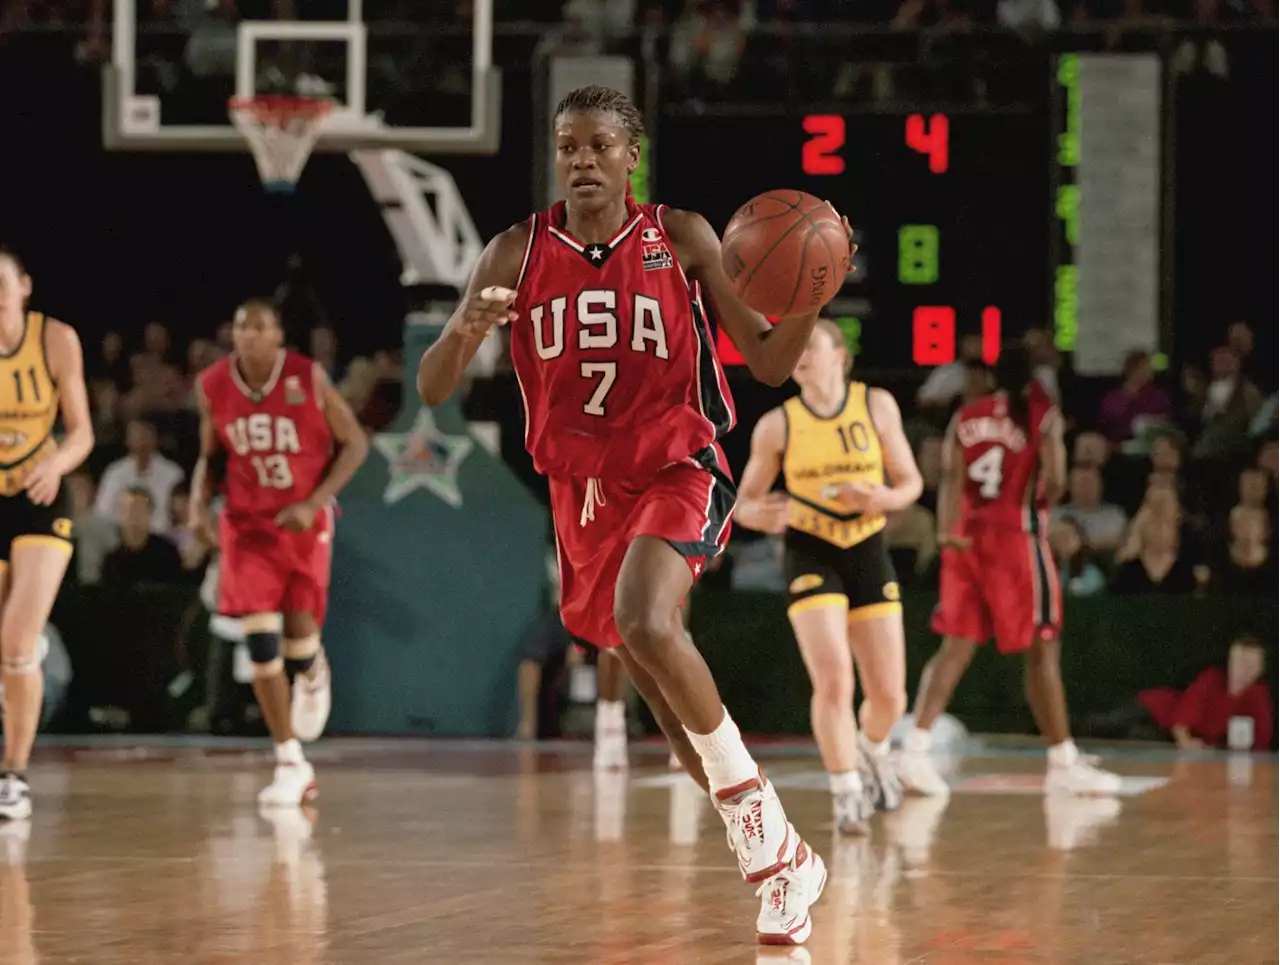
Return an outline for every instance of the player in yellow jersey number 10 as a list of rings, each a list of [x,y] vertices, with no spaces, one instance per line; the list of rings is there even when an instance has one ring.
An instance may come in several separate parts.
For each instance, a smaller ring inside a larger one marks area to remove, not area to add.
[[[814,735],[830,778],[836,827],[845,833],[866,833],[875,810],[892,810],[901,803],[901,789],[887,757],[889,732],[906,708],[904,634],[898,584],[883,536],[887,513],[899,512],[914,503],[922,491],[922,480],[903,428],[900,410],[890,393],[849,379],[851,362],[840,327],[826,319],[818,321],[794,374],[802,394],[762,417],[753,433],[750,458],[740,486],[736,518],[746,528],[785,535],[788,613],[813,685],[811,716]],[[861,734],[853,713],[855,662],[862,678]],[[769,491],[780,470],[786,481],[786,493]]]

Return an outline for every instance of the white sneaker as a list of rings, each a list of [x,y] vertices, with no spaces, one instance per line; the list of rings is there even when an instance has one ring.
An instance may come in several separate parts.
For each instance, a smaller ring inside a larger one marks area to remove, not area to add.
[[[904,791],[928,797],[944,797],[950,795],[950,787],[937,770],[928,752],[904,750],[899,756],[896,768],[896,775]]]
[[[28,819],[32,813],[29,783],[25,779],[12,774],[5,774],[0,779],[0,819],[18,821]]]
[[[301,741],[310,742],[317,740],[323,732],[330,714],[332,702],[330,669],[322,650],[317,656],[310,673],[298,673],[293,682],[291,704],[291,723],[294,736]]]
[[[743,878],[750,883],[758,883],[783,871],[794,860],[799,838],[788,821],[775,789],[761,771],[759,777],[741,785],[715,792],[715,803],[727,827],[729,847],[735,852]]]
[[[1050,765],[1047,771],[1044,786],[1045,794],[1065,794],[1075,796],[1113,796],[1118,794],[1123,786],[1120,776],[1101,769],[1079,758],[1072,765]]]
[[[875,811],[874,801],[864,788],[859,790],[842,792],[832,795],[834,823],[837,831],[842,834],[857,835],[870,835],[869,822]]]
[[[304,760],[294,763],[277,763],[272,782],[258,794],[258,802],[261,807],[298,807],[313,800],[319,794],[313,766]]]
[[[615,730],[597,729],[595,736],[593,764],[594,771],[626,771],[628,767],[628,738],[625,730]]]
[[[763,899],[757,921],[757,939],[760,944],[773,945],[799,945],[804,943],[813,931],[809,909],[820,897],[827,880],[827,873],[824,861],[802,840],[797,846],[793,863],[765,881],[756,892]]]
[[[863,732],[858,732],[858,771],[870,802],[876,810],[891,811],[898,809],[902,801],[902,786],[891,761],[887,754],[878,754]]]

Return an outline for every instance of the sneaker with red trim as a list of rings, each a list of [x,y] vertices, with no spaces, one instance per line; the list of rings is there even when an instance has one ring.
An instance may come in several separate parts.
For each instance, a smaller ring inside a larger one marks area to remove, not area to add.
[[[727,827],[729,847],[735,852],[743,878],[750,883],[759,883],[785,869],[794,860],[799,838],[788,821],[775,789],[761,771],[758,777],[739,785],[717,791],[714,796],[716,806]]]
[[[294,736],[305,743],[315,741],[322,735],[331,711],[331,675],[325,654],[321,650],[308,673],[298,673],[293,682],[291,704],[291,723]]]
[[[260,807],[298,807],[315,799],[318,793],[318,789],[313,766],[304,760],[291,763],[277,763],[271,784],[258,793],[258,803]]]
[[[812,932],[812,924],[809,909],[819,899],[826,884],[827,872],[822,858],[801,840],[797,847],[794,859],[788,867],[765,881],[756,893],[763,899],[757,922],[757,940],[761,945],[799,945],[806,941]]]

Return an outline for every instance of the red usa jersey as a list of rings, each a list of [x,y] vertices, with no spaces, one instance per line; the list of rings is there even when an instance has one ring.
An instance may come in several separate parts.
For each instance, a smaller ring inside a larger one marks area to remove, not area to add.
[[[1020,426],[1009,415],[1005,393],[993,393],[961,407],[955,417],[955,452],[963,461],[965,472],[961,519],[961,530],[967,530],[971,525],[1028,530],[1043,529],[1043,515],[1047,510],[1040,470],[1040,446],[1044,430],[1056,407],[1047,394],[1033,386],[1028,402],[1027,428]]]
[[[564,202],[532,217],[514,308],[519,317],[511,326],[512,359],[526,410],[526,445],[539,472],[555,476],[644,478],[709,446],[732,427],[735,417],[727,382],[713,348],[708,316],[699,286],[686,278],[663,226],[664,205],[630,205],[628,220],[609,243],[584,244],[566,232]]]
[[[224,358],[200,374],[199,387],[207,402],[221,444],[228,456],[225,486],[227,519],[233,525],[269,524],[283,508],[308,498],[322,480],[334,453],[334,441],[317,390],[318,368],[310,358],[291,351],[281,351],[274,373],[257,394],[244,382],[233,357]]]

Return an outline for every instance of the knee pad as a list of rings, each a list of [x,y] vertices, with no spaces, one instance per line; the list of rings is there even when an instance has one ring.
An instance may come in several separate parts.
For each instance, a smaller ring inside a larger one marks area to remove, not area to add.
[[[319,654],[320,648],[320,637],[318,633],[296,639],[285,639],[283,643],[284,667],[291,679],[300,673],[307,673],[314,664]]]
[[[282,672],[283,666],[280,649],[280,634],[282,627],[282,617],[278,614],[253,614],[243,618],[242,623],[245,633],[245,643],[253,666],[252,671],[254,679],[262,679],[274,676]]]

